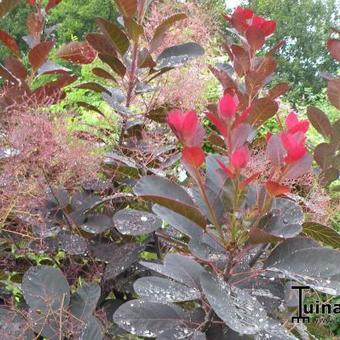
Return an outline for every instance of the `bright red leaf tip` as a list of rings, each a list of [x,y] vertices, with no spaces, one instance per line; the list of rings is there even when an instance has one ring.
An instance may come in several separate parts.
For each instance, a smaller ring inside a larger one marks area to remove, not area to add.
[[[196,112],[192,111],[183,112],[178,110],[168,112],[167,121],[168,124],[179,140],[184,146],[190,147],[199,146],[202,144],[204,137],[204,130],[200,123]]]
[[[276,29],[276,22],[272,20],[270,20],[265,22],[261,25],[261,29],[265,36],[268,36],[274,33]]]
[[[239,169],[245,168],[249,160],[249,149],[245,146],[243,146],[232,153],[231,158],[231,164],[232,164],[234,168]]]
[[[290,188],[273,181],[270,181],[270,180],[266,182],[266,187],[268,192],[273,196],[279,196],[290,192]]]
[[[219,114],[221,117],[222,118],[226,119],[230,119],[234,118],[236,111],[237,106],[236,102],[233,97],[228,94],[227,94],[220,99],[218,107]]]
[[[299,132],[306,133],[309,127],[309,123],[308,120],[299,121],[296,113],[292,111],[293,112],[290,112],[286,119],[286,125],[288,129],[288,132],[293,133]]]
[[[217,159],[217,163],[218,163],[220,167],[230,179],[232,179],[236,176],[235,175],[232,169],[231,169],[224,164],[221,160]]]
[[[226,136],[227,136],[228,132],[227,128],[224,123],[220,118],[216,116],[212,113],[210,112],[206,112],[206,115],[210,122],[217,128],[221,135]]]
[[[200,147],[196,146],[194,147],[184,147],[182,155],[182,159],[188,164],[195,168],[198,168],[204,163],[205,159],[205,155],[203,151]]]
[[[238,6],[235,10],[233,14],[234,16],[244,20],[251,19],[253,16],[253,11],[251,9],[247,8],[245,8]]]
[[[282,144],[287,152],[287,156],[285,158],[286,163],[292,163],[302,158],[307,152],[305,145],[305,141],[306,139],[305,135],[301,132],[294,133],[287,132],[283,132],[281,135]]]
[[[272,133],[271,132],[267,132],[266,137],[266,141],[268,142],[272,136]]]

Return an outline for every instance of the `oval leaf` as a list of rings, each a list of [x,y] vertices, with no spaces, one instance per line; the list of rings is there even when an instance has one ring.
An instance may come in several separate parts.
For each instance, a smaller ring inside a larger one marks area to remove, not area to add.
[[[71,42],[71,43],[64,45],[57,51],[56,56],[57,57],[62,58],[76,64],[89,64],[93,62],[96,57],[96,51],[87,43],[89,42]]]
[[[155,30],[155,32],[152,40],[150,43],[150,51],[152,52],[156,50],[161,44],[165,34],[176,22],[183,20],[187,18],[187,15],[184,13],[178,13],[164,20]]]
[[[139,180],[134,188],[134,191],[136,195],[148,200],[166,207],[182,215],[196,223],[204,229],[206,226],[206,220],[198,208],[194,205],[193,201],[187,192],[181,187],[167,179],[157,176],[145,176]]]
[[[315,222],[307,222],[303,224],[303,232],[308,236],[309,236],[314,239],[321,242],[326,245],[330,246],[334,248],[340,248],[340,234],[332,228],[323,225]]]
[[[144,277],[139,279],[135,282],[133,286],[136,293],[141,296],[143,300],[162,303],[182,302],[195,300],[200,298],[200,293],[197,289],[188,287],[184,285],[174,281],[165,278],[155,277]]]
[[[114,216],[113,219],[114,225],[118,231],[124,235],[131,235],[135,236],[150,233],[162,227],[162,221],[153,214],[141,211],[130,209],[119,210]]]
[[[24,275],[22,283],[22,289],[25,300],[32,310],[50,311],[57,312],[62,308],[66,308],[69,304],[70,298],[70,289],[67,281],[60,270],[49,266],[38,266],[34,267],[31,267]]]
[[[102,32],[106,37],[112,44],[121,55],[124,55],[127,51],[129,47],[130,44],[129,40],[126,35],[117,25],[112,22],[109,21],[102,18],[97,18],[96,21],[97,25],[98,25]]]
[[[313,126],[322,136],[326,138],[330,137],[332,133],[332,129],[331,124],[328,118],[325,113],[321,110],[315,107],[309,107],[307,110],[307,114],[310,121]]]
[[[135,335],[148,338],[154,338],[166,331],[180,326],[184,321],[188,321],[188,316],[181,308],[173,304],[160,304],[158,303],[140,300],[134,300],[127,302],[118,308],[113,317],[113,321],[119,325],[122,328]]]
[[[264,329],[268,326],[267,315],[261,304],[253,297],[246,292],[246,291],[230,285],[220,279],[218,279],[207,273],[204,273],[201,277],[201,284],[203,292],[214,311],[226,324],[229,327],[240,334],[255,334]]]

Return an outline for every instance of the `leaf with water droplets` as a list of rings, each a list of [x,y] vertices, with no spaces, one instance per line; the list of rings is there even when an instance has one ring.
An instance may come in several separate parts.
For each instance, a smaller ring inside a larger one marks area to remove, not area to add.
[[[276,248],[267,260],[265,266],[268,270],[277,271],[282,273],[287,277],[324,293],[332,295],[340,295],[340,270],[339,266],[340,258],[340,252],[336,250],[319,247],[313,247],[311,243],[304,249],[300,249],[287,246],[287,244],[282,244]]]
[[[255,228],[252,228],[250,234],[250,240],[254,243],[261,243],[270,242],[281,239],[293,238],[299,235],[302,230],[302,224],[304,219],[304,215],[301,207],[291,200],[281,198],[277,198],[273,200],[272,208],[267,215],[263,216]]]
[[[91,216],[87,216],[84,224],[80,225],[80,228],[84,231],[91,234],[99,234],[104,232],[113,227],[113,222],[111,217],[104,215],[89,215]]]
[[[164,303],[173,302],[177,302],[190,301],[195,300],[200,298],[200,293],[197,289],[188,287],[184,285],[166,278],[156,277],[145,277],[137,280],[134,284],[134,289],[137,294],[141,296],[144,300],[148,301]]]
[[[117,230],[124,235],[131,235],[135,236],[150,233],[162,227],[162,221],[153,214],[141,211],[130,209],[119,210],[114,216],[113,219],[114,225]]]
[[[71,255],[83,255],[87,253],[88,249],[88,244],[86,240],[82,237],[67,231],[62,230],[62,231],[58,233],[57,237],[59,242],[60,248],[64,250],[67,253]]]
[[[31,267],[24,275],[22,283],[22,290],[26,303],[34,310],[46,310],[57,311],[61,308],[65,308],[68,306],[70,299],[70,289],[66,279],[60,270],[55,268],[43,265],[45,266],[41,266]]]
[[[177,306],[172,304],[161,304],[153,302],[140,300],[131,300],[120,306],[113,316],[113,321],[119,325],[122,328],[135,335],[148,338],[154,338],[168,330],[169,330],[181,325],[185,321],[189,321],[189,316],[184,310]]]
[[[120,245],[115,244],[111,243],[106,244],[102,243],[98,243],[92,246],[92,251],[94,255],[103,261],[108,262],[104,274],[104,281],[112,280],[125,271],[138,261],[139,257],[139,253],[144,250],[145,246],[134,243],[127,243]]]
[[[201,284],[203,292],[216,314],[225,322],[228,327],[241,334],[255,334],[264,329],[267,325],[267,315],[261,304],[244,290],[231,286],[222,280],[215,277],[205,272],[201,277]]]
[[[167,254],[164,259],[164,265],[143,261],[140,263],[144,266],[161,274],[171,278],[181,283],[193,288],[200,289],[200,275],[205,271],[203,267],[195,261],[190,258],[186,256],[175,254]]]

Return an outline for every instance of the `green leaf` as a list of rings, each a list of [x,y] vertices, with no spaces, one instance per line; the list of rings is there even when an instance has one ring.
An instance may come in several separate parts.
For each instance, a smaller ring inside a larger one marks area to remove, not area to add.
[[[110,40],[112,44],[119,52],[122,56],[126,53],[129,47],[130,43],[128,38],[124,32],[115,24],[114,23],[102,18],[98,18],[97,17],[96,22],[98,26],[106,37],[106,38]]]
[[[161,44],[165,34],[176,22],[183,20],[187,18],[187,15],[184,13],[178,13],[164,20],[156,29],[152,40],[150,43],[150,48],[151,52],[155,51]]]
[[[316,240],[321,242],[334,248],[340,248],[340,234],[332,228],[323,225],[315,222],[307,222],[303,224],[303,230],[304,234],[305,234]]]
[[[157,176],[145,176],[138,181],[134,189],[135,194],[140,197],[155,203],[157,203],[170,209],[173,211],[182,215],[194,222],[205,229],[206,225],[206,220],[198,208],[194,204],[193,200],[183,188],[172,182],[167,179]]]
[[[326,114],[321,110],[315,107],[308,107],[307,112],[308,117],[310,121],[313,126],[322,136],[326,138],[330,137],[332,133],[332,129],[331,124]]]

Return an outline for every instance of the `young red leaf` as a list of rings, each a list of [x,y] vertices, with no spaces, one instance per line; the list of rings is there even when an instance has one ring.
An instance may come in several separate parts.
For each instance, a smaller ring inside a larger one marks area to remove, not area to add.
[[[259,172],[257,173],[256,173],[245,179],[239,184],[239,188],[241,191],[245,189],[244,188],[252,182],[260,177],[261,173]]]
[[[276,29],[276,22],[272,20],[268,20],[270,21],[266,21],[261,25],[261,29],[265,36],[268,36],[274,33]]]
[[[56,57],[62,58],[76,64],[89,64],[93,62],[96,57],[97,54],[95,50],[86,42],[71,42],[70,44],[64,45],[60,48],[56,54]]]
[[[228,135],[228,131],[224,123],[220,118],[216,116],[212,113],[210,112],[206,112],[206,115],[209,120],[217,129],[220,133],[221,135],[226,136]]]
[[[293,112],[290,112],[286,119],[286,125],[290,133],[294,133],[299,132],[306,133],[309,127],[309,123],[307,120],[299,121],[296,113],[292,111]]]
[[[217,159],[216,160],[220,167],[225,173],[229,178],[233,179],[235,176],[235,175],[232,169],[226,166],[221,160]]]
[[[19,47],[17,43],[14,38],[5,31],[1,30],[0,31],[0,41],[15,54],[18,55],[19,55],[20,52]]]
[[[338,39],[329,39],[327,43],[327,46],[328,50],[332,56],[334,58],[339,61],[340,61],[340,40]]]
[[[36,1],[34,0],[27,0],[27,3],[32,6],[34,6],[36,3]]]
[[[50,52],[54,45],[54,41],[50,40],[50,41],[43,42],[37,45],[32,49],[30,51],[28,56],[29,60],[34,72],[36,71],[47,61],[49,52]]]
[[[265,42],[265,36],[261,29],[256,26],[250,26],[246,32],[246,37],[249,44],[252,48],[254,51],[258,50],[262,48]]]
[[[236,103],[233,97],[227,94],[220,99],[218,107],[218,112],[221,118],[228,120],[234,119],[236,111],[237,107]]]
[[[43,19],[41,15],[37,13],[30,13],[27,18],[27,27],[30,34],[34,37],[38,38],[38,41],[43,29]]]
[[[282,132],[281,137],[282,143],[287,152],[287,156],[285,157],[285,161],[288,163],[292,163],[300,159],[306,155],[307,151],[305,145],[305,141],[306,137],[305,136],[302,132],[294,133],[294,134],[287,132]]]
[[[205,155],[203,151],[200,147],[186,147],[183,149],[182,158],[187,164],[188,164],[195,168],[198,168],[204,163],[205,159]]]
[[[132,17],[136,14],[138,2],[137,0],[115,0],[116,3],[119,9],[119,10],[124,17]]]
[[[245,146],[243,146],[232,153],[230,161],[234,168],[239,169],[245,168],[249,160],[249,149]]]
[[[192,111],[184,112],[177,110],[169,112],[167,119],[168,124],[179,140],[184,146],[190,147],[199,146],[202,144],[204,136],[204,130],[199,121],[196,112]]]
[[[290,192],[290,188],[273,181],[270,181],[270,180],[266,182],[266,187],[268,192],[274,197],[282,195]]]
[[[50,10],[57,6],[62,0],[49,0],[49,1],[45,8],[46,13],[50,12],[48,11]]]
[[[25,67],[17,58],[13,57],[9,57],[5,59],[5,67],[16,77],[21,80],[25,80],[27,76],[27,71]]]

